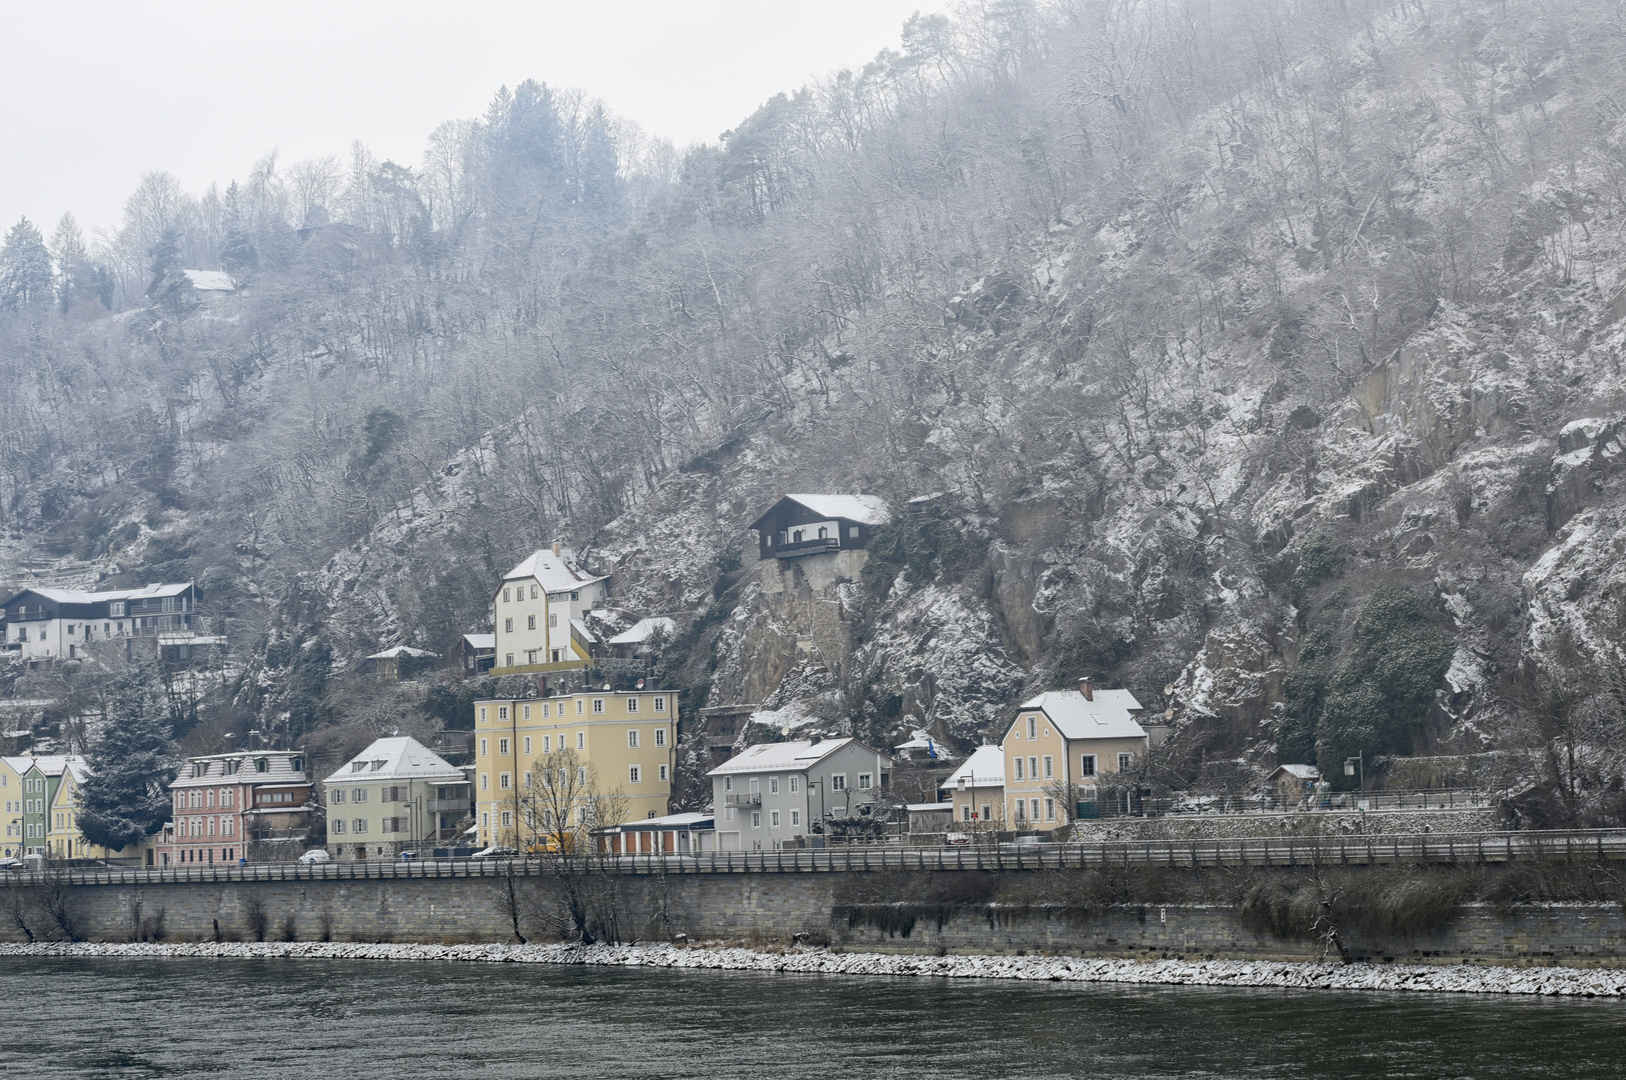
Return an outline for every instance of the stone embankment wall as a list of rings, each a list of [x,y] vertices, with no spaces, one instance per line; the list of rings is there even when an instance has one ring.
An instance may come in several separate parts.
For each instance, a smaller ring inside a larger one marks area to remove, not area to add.
[[[859,873],[710,873],[628,879],[625,900],[628,938],[787,942],[797,933],[814,942],[871,951],[982,954],[1050,954],[1143,958],[1316,960],[1324,948],[1310,939],[1280,939],[1245,925],[1233,908],[1212,905],[1120,906],[1085,913],[1041,905],[844,904]],[[539,878],[215,882],[73,886],[62,900],[78,938],[121,942],[160,934],[166,940],[312,940],[452,943],[515,941],[513,911],[519,908],[522,933],[534,941],[558,940],[528,914],[549,882]],[[1482,905],[1464,905],[1445,924],[1427,932],[1393,934],[1381,940],[1345,935],[1353,954],[1375,960],[1626,966],[1626,918],[1619,904],[1535,905],[1506,912]],[[25,899],[32,931],[42,940],[63,938],[38,897],[0,886],[0,940],[26,939],[9,915]]]
[[[1504,830],[1497,807],[1459,809],[1285,812],[1252,814],[1192,814],[1145,818],[1114,818],[1080,821],[1073,828],[1073,840],[1086,843],[1118,841],[1231,839],[1288,836],[1334,836],[1440,834],[1470,835]]]

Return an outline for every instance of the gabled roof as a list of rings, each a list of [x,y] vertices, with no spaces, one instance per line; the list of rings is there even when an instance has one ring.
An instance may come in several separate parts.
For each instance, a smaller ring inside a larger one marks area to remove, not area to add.
[[[296,785],[309,783],[305,773],[292,767],[294,758],[304,759],[305,753],[295,750],[271,750],[262,749],[236,751],[211,755],[195,755],[185,759],[175,780],[170,784],[170,788],[203,787],[223,784],[247,784],[255,786]],[[259,758],[267,759],[267,772],[256,772],[250,762]],[[192,776],[193,766],[201,762],[205,768],[202,776]],[[228,773],[225,765],[229,762],[238,762],[238,772]]]
[[[892,518],[883,498],[871,495],[811,494],[786,494],[750,525],[751,529],[760,530],[763,521],[773,513],[783,501],[788,500],[795,502],[821,517],[833,519],[846,519],[872,525],[886,524]]]
[[[1079,690],[1051,691],[1041,694],[1021,704],[1022,711],[1041,709],[1064,737],[1071,740],[1094,738],[1146,738],[1146,732],[1130,714],[1143,708],[1127,689],[1093,690],[1093,699],[1086,699]]]
[[[1002,747],[985,745],[977,748],[966,761],[949,775],[942,787],[957,787],[962,777],[966,779],[967,786],[988,787],[1004,787],[1004,752]]]
[[[609,575],[591,575],[581,570],[572,557],[572,553],[566,550],[557,555],[550,549],[540,549],[518,564],[504,576],[504,582],[520,579],[536,579],[546,591],[551,593],[577,590],[586,585],[605,580]]]
[[[609,638],[608,645],[624,645],[641,644],[647,641],[658,631],[670,635],[676,632],[676,623],[673,619],[665,617],[655,617],[638,620],[629,630]]]
[[[368,660],[378,660],[397,659],[401,657],[430,658],[439,655],[430,651],[412,648],[403,645],[399,645],[364,658]]]
[[[177,596],[193,586],[192,582],[184,583],[150,584],[138,589],[102,591],[90,591],[61,589],[45,587],[32,587],[21,589],[4,602],[7,606],[17,597],[30,592],[58,603],[81,604],[154,597]]]
[[[194,289],[205,291],[216,291],[231,292],[236,291],[236,287],[230,275],[222,271],[196,270],[182,270]]]
[[[463,635],[463,639],[474,649],[495,649],[495,637],[494,633],[475,633]]]
[[[801,740],[762,744],[749,747],[718,767],[708,772],[706,776],[716,776],[775,771],[804,771],[847,745],[856,745],[890,761],[890,756],[868,747],[851,737],[818,740]]]
[[[364,750],[325,779],[324,783],[340,783],[352,781],[395,780],[418,780],[438,782],[464,782],[466,778],[462,770],[452,765],[413,738],[396,736],[376,740]]]
[[[1272,778],[1281,773],[1285,772],[1294,777],[1301,780],[1320,780],[1322,774],[1318,768],[1314,766],[1301,764],[1285,764],[1280,766],[1271,774]]]
[[[31,757],[29,768],[37,767],[42,774],[48,777],[59,777],[69,768],[70,760],[75,760],[66,755],[47,755]],[[21,771],[28,771],[28,767]]]

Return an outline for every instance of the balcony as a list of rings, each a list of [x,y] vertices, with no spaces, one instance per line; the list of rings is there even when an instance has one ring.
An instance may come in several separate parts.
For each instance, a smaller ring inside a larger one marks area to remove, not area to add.
[[[761,806],[761,792],[748,792],[746,793],[727,793],[724,797],[724,807],[734,807],[739,808]]]
[[[839,550],[841,544],[840,537],[827,537],[774,546],[771,551],[776,558],[788,558],[829,551]]]
[[[430,812],[452,812],[465,813],[471,810],[471,801],[468,797],[459,799],[431,799],[426,802],[426,809]]]

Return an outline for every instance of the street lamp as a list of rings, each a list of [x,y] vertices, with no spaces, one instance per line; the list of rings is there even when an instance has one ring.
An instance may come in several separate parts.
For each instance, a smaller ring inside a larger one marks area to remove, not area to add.
[[[1364,749],[1355,757],[1347,757],[1344,761],[1344,775],[1349,776],[1356,776],[1359,769],[1361,795],[1364,797],[1365,792],[1364,785]]]

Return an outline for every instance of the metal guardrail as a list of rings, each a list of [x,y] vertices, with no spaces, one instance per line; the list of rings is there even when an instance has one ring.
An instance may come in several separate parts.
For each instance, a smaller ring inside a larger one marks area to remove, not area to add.
[[[1626,861],[1626,832],[1614,830],[1469,834],[1427,834],[1119,842],[1088,844],[1036,844],[949,848],[856,847],[843,849],[649,855],[345,862],[316,865],[282,864],[238,866],[225,865],[142,869],[62,869],[71,885],[124,886],[199,883],[493,878],[513,876],[546,876],[571,871],[644,875],[982,870],[987,871],[1080,869],[1142,865],[1175,867],[1371,865],[1401,863],[1498,863],[1531,857],[1567,861]],[[54,871],[0,872],[0,883],[34,885],[54,880]]]
[[[1096,802],[1096,818],[1151,817],[1173,816],[1177,817],[1318,812],[1372,810],[1435,810],[1480,809],[1496,806],[1500,797],[1492,792],[1472,789],[1417,789],[1401,791],[1379,791],[1364,793],[1350,791],[1315,793],[1304,795],[1259,794],[1194,798],[1188,796],[1160,797],[1123,796],[1105,792]]]

